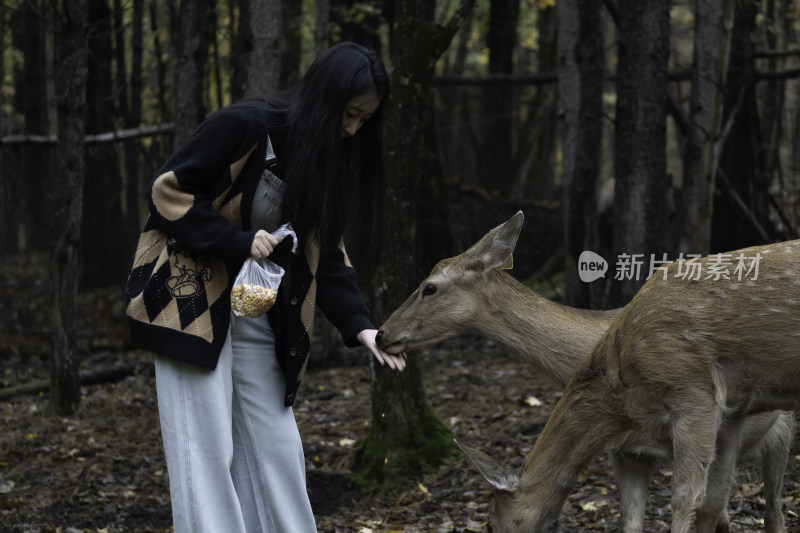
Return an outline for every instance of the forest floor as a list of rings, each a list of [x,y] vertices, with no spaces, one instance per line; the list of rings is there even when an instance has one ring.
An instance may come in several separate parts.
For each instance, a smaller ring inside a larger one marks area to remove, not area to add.
[[[170,532],[171,522],[167,473],[163,456],[150,355],[127,348],[118,290],[92,292],[81,296],[79,348],[84,353],[82,371],[136,363],[137,372],[116,381],[82,386],[81,406],[76,416],[65,418],[48,414],[46,392],[24,394],[0,400],[0,532]],[[359,442],[370,428],[370,372],[365,353],[354,351],[343,364],[311,366],[294,407],[305,448],[309,491],[320,532],[484,532],[492,493],[484,480],[462,456],[432,473],[410,481],[405,489],[390,498],[379,499],[357,494],[348,483],[349,465]],[[517,467],[531,448],[560,392],[493,343],[468,333],[420,352],[428,400],[457,439]],[[32,278],[28,262],[3,260],[0,285],[0,389],[47,378],[47,354],[51,343],[46,323],[48,309],[46,290]],[[560,516],[559,531],[618,531],[618,492],[606,455],[601,453],[583,471]],[[762,479],[759,466],[751,460],[740,463],[728,507],[734,532],[763,531]],[[644,531],[668,531],[671,465],[663,464],[650,484]],[[784,480],[784,513],[789,531],[800,531],[800,439],[796,439]]]

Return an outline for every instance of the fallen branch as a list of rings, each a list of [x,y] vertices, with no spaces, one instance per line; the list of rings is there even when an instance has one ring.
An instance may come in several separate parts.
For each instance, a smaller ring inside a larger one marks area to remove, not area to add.
[[[174,133],[174,123],[166,123],[162,124],[154,125],[95,134],[86,134],[83,141],[87,144],[94,144],[124,140],[170,133]],[[0,144],[10,145],[13,144],[55,144],[59,141],[55,135],[10,135],[0,138]]]
[[[153,366],[151,362],[138,361],[81,371],[79,374],[80,385],[92,385],[102,383],[111,383],[122,380],[126,377],[144,372]],[[4,400],[23,395],[30,394],[37,394],[49,390],[50,386],[50,379],[42,379],[31,382],[0,389],[0,400]]]

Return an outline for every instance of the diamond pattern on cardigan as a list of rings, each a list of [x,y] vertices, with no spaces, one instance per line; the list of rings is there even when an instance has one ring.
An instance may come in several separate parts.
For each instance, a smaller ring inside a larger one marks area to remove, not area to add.
[[[147,314],[148,322],[154,322],[159,315],[169,303],[173,299],[165,282],[169,279],[171,270],[168,262],[164,262],[159,268],[154,268],[152,276],[153,280],[149,283],[142,293],[143,301]]]
[[[210,342],[213,337],[213,324],[209,310],[226,292],[228,278],[224,262],[217,260],[201,259],[194,254],[185,250],[174,240],[168,240],[158,256],[153,259],[155,254],[152,246],[144,246],[140,243],[138,259],[152,258],[150,263],[136,268],[133,275],[146,277],[149,272],[149,280],[141,293],[132,299],[129,309],[130,316],[137,320],[198,336]],[[164,241],[149,235],[142,241],[159,242]],[[157,231],[147,233],[163,234]]]
[[[237,222],[241,220],[241,201],[243,195],[240,193],[230,199],[230,201],[223,203],[220,207],[218,212],[230,221],[233,222]]]
[[[161,215],[168,220],[175,221],[185,215],[194,204],[195,198],[191,193],[186,192],[181,188],[176,175],[174,171],[169,171],[157,177],[152,186],[152,196],[153,204]]]
[[[209,304],[203,289],[196,294],[190,297],[180,297],[176,298],[181,329],[185,331],[192,323],[196,321],[198,317],[208,311]]]
[[[167,239],[166,234],[159,230],[152,229],[143,232],[140,237],[137,247],[134,261],[134,265],[144,265],[151,263],[157,259],[164,249],[164,244]]]

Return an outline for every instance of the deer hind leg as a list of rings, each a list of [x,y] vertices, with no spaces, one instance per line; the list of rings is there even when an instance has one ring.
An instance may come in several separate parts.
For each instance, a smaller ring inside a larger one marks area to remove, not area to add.
[[[705,496],[696,511],[696,533],[728,533],[730,529],[726,506],[729,499],[737,454],[741,443],[743,419],[729,421],[721,426],[718,432],[715,457],[708,470]]]
[[[622,533],[639,533],[643,532],[645,508],[648,486],[653,470],[653,466],[646,462],[623,454],[619,452],[615,452],[610,455],[620,495],[620,523]]]
[[[672,504],[672,533],[688,533],[691,527],[694,511],[703,497],[709,468],[714,460],[719,419],[717,407],[712,399],[696,395],[689,401],[685,396],[682,404],[691,406],[683,412],[674,414],[672,425],[673,455]]]
[[[785,533],[786,529],[782,510],[781,497],[783,486],[783,477],[790,453],[790,449],[794,434],[794,421],[792,413],[782,413],[763,438],[758,452],[761,462],[764,480],[765,514],[765,527],[767,533]]]

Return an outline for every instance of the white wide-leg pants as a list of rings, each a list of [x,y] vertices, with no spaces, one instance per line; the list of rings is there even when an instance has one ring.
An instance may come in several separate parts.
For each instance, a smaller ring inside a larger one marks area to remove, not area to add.
[[[175,533],[314,533],[316,528],[306,488],[305,465],[301,440],[292,409],[283,405],[284,378],[275,354],[273,333],[266,318],[252,319],[232,315],[231,326],[216,369],[212,371],[155,354],[157,394],[162,435],[168,470]]]

